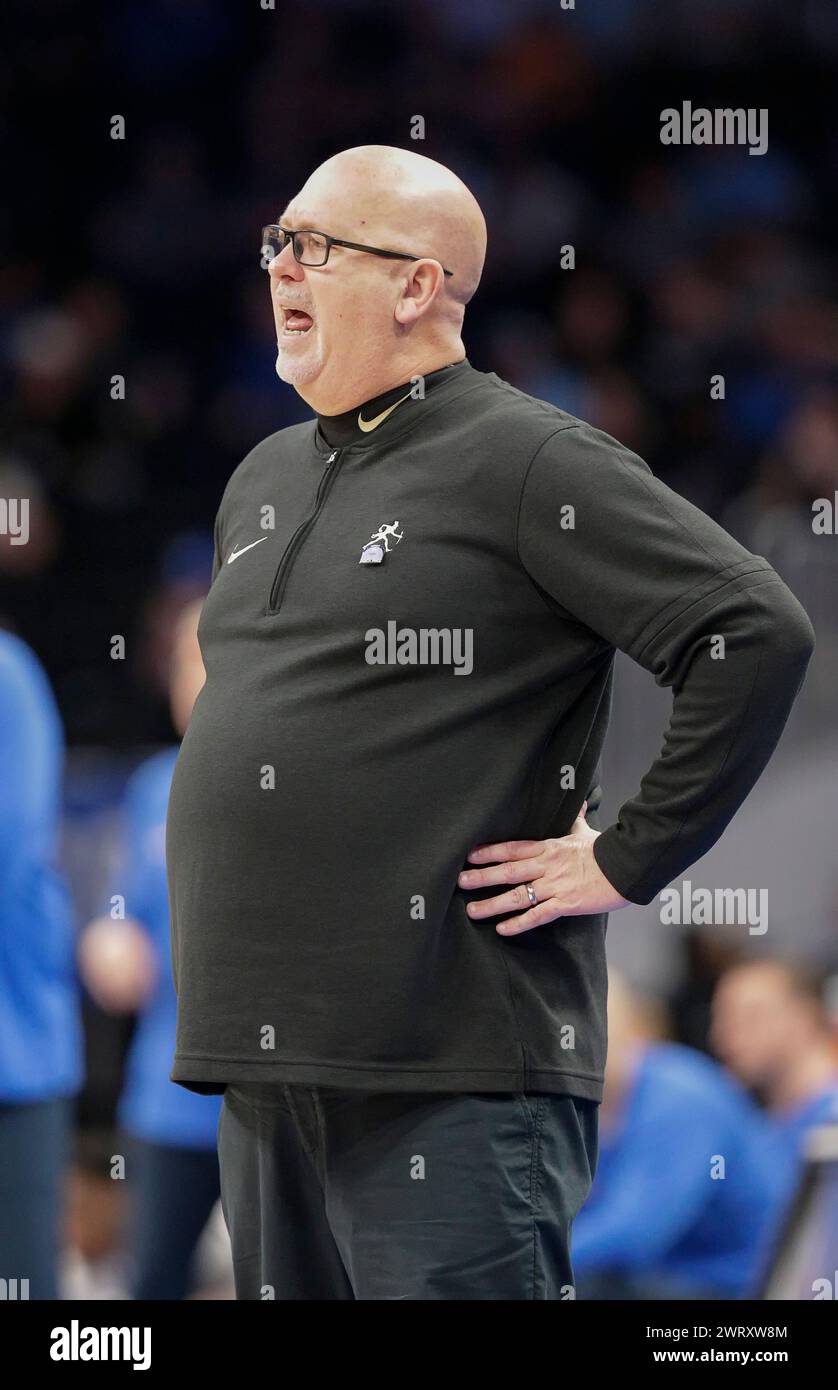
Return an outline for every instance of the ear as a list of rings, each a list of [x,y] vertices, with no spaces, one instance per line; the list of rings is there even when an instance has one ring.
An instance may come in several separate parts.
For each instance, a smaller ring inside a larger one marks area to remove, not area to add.
[[[444,288],[444,272],[439,262],[429,259],[420,259],[410,264],[407,275],[402,277],[400,282],[401,293],[394,307],[394,315],[398,323],[408,327],[419,320],[427,311]]]

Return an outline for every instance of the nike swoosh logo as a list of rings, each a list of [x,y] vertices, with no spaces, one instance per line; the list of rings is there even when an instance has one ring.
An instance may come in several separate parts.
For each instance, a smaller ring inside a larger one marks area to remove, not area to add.
[[[370,432],[379,426],[397,407],[400,404],[409,397],[411,393],[408,393],[382,412],[371,421],[364,421],[359,410],[357,422],[360,429],[364,432]]]
[[[258,540],[239,550],[234,549],[227,558],[227,563],[230,564],[236,559],[250,549],[268,539],[270,537],[264,536]]]

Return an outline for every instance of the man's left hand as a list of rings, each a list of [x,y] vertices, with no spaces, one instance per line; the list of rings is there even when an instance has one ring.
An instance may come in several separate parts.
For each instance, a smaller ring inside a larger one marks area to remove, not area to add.
[[[459,886],[470,890],[502,884],[514,885],[508,892],[469,903],[466,911],[473,920],[493,917],[521,907],[526,910],[496,926],[496,932],[505,935],[515,935],[562,917],[608,912],[630,905],[605,878],[593,855],[593,846],[600,833],[588,825],[585,819],[587,800],[567,835],[552,839],[512,841],[475,847],[467,856],[470,863],[489,867],[465,870],[458,877]],[[531,905],[526,886],[531,883],[537,899],[536,905]]]

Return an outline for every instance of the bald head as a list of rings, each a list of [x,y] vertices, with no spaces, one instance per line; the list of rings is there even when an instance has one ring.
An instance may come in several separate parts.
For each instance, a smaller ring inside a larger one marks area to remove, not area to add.
[[[428,374],[466,356],[461,336],[465,308],[479,284],[486,252],[486,224],[474,195],[450,169],[413,151],[371,144],[350,149],[330,157],[312,173],[278,218],[282,227],[296,232],[315,231],[358,246],[332,245],[326,264],[297,263],[289,243],[268,264],[278,346],[277,371],[320,414],[338,414],[392,387]],[[375,250],[402,253],[399,257],[381,257]]]
[[[487,238],[485,219],[476,199],[461,179],[447,167],[416,152],[383,145],[369,145],[352,148],[334,155],[315,170],[301,190],[300,199],[326,193],[341,224],[354,226],[357,236],[349,237],[389,249],[403,249],[417,255],[431,256],[453,272],[444,287],[447,294],[464,307],[478,287],[485,259]]]

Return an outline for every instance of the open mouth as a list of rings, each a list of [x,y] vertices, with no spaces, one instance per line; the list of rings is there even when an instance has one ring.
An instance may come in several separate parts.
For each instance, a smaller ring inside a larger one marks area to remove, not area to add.
[[[289,336],[302,335],[308,332],[313,325],[312,316],[303,310],[294,308],[283,308],[284,321],[283,326],[283,336]]]

